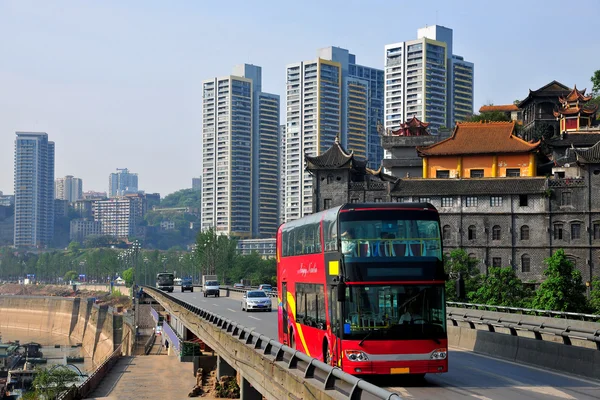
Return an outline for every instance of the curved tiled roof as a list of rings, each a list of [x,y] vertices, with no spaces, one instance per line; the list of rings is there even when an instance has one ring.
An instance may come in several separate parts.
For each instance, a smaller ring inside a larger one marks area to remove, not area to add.
[[[479,111],[480,113],[487,112],[491,112],[495,111],[506,112],[518,111],[519,110],[518,106],[514,104],[509,104],[511,105],[485,105],[480,107]]]
[[[305,153],[305,159],[307,163],[307,168],[339,168],[349,163],[353,158],[353,151],[347,152],[342,148],[337,138],[333,145],[325,152],[316,156],[310,156]]]
[[[542,193],[546,190],[547,186],[545,177],[517,177],[513,178],[481,178],[459,179],[400,179],[396,184],[392,190],[392,195],[401,195],[405,193],[413,195],[439,195],[443,193],[445,195],[463,195],[467,194],[472,195],[529,194],[537,194]]]
[[[509,122],[467,122],[457,123],[453,135],[449,138],[432,145],[423,147],[417,147],[417,151],[420,156],[468,155],[473,154],[494,154],[517,153],[525,153],[535,151],[539,146],[541,142],[530,143],[523,140],[514,135],[515,124],[514,120]]]
[[[586,89],[579,91],[575,85],[574,87],[568,95],[559,97],[559,101],[562,103],[581,101],[586,102],[592,99],[592,96],[585,96]]]
[[[577,156],[577,160],[584,163],[600,163],[600,141],[596,143],[596,144],[589,148],[584,150],[574,150]]]
[[[558,118],[562,115],[576,115],[580,113],[584,115],[592,115],[596,113],[598,109],[598,104],[586,106],[575,106],[567,108],[562,108],[556,111],[553,111],[553,115]]]

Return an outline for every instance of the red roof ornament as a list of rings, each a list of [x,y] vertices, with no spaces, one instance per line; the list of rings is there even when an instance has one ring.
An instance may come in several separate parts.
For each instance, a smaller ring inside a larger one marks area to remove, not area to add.
[[[389,135],[400,136],[429,136],[430,134],[428,130],[430,123],[423,122],[419,120],[415,115],[411,119],[406,122],[401,124],[399,128],[395,130],[390,129]]]

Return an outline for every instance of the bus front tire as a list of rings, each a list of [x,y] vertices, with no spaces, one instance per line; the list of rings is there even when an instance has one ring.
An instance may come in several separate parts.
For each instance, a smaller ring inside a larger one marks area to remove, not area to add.
[[[328,365],[330,365],[331,361],[331,354],[327,340],[324,340],[323,345],[323,362]]]

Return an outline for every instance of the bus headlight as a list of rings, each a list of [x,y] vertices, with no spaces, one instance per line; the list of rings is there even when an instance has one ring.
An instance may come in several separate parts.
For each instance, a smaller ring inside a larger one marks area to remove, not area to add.
[[[359,362],[364,361],[368,361],[368,358],[365,352],[354,350],[346,350],[345,353],[347,358],[351,361],[357,361]]]
[[[443,360],[447,358],[447,349],[445,348],[437,348],[439,349],[435,349],[432,353],[430,359],[435,360]]]

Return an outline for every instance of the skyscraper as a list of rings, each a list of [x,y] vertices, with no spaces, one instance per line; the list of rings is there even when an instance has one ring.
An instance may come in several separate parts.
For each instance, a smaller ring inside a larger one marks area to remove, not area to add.
[[[244,64],[235,67],[232,75],[211,79],[203,82],[203,161],[202,198],[202,230],[214,227],[217,233],[241,237],[269,237],[275,235],[278,224],[278,166],[279,96],[262,92],[261,67]]]
[[[197,178],[192,178],[192,190],[197,191],[201,191],[202,185],[202,178],[200,177],[195,177]]]
[[[19,247],[43,247],[48,245],[53,238],[54,224],[54,167],[55,149],[54,142],[48,141],[48,133],[34,132],[16,132],[17,137],[15,141],[15,174],[14,181],[15,203],[14,238],[14,246]]]
[[[430,123],[430,131],[436,135],[440,127],[453,127],[457,121],[463,120],[473,112],[473,84],[474,64],[466,61],[460,56],[453,55],[453,34],[452,29],[436,25],[418,29],[416,40],[385,45],[385,128],[397,128],[402,123],[414,117],[424,122]]]
[[[280,143],[279,154],[279,172],[280,176],[279,183],[279,224],[283,223],[285,220],[285,203],[286,161],[286,127],[285,123],[280,125],[279,138]]]
[[[338,136],[341,143],[359,157],[368,159],[370,167],[376,168],[380,165],[383,154],[377,130],[377,122],[383,120],[384,75],[382,70],[363,66],[356,64],[356,57],[347,50],[336,47],[327,47],[317,51],[317,59],[293,64],[287,66],[287,84],[286,101],[287,105],[286,138],[286,165],[285,220],[290,221],[312,213],[312,180],[309,174],[304,171],[304,153],[316,155],[329,148]]]
[[[109,174],[109,197],[113,197],[122,196],[128,194],[133,194],[138,192],[138,177],[137,173],[132,173],[126,168],[123,169],[117,168],[117,172]]]
[[[55,191],[54,191],[56,199],[66,200],[70,203],[74,202],[82,198],[82,180],[79,178],[75,178],[70,175],[68,175],[62,178],[57,178],[55,182]]]

